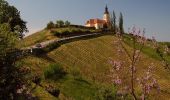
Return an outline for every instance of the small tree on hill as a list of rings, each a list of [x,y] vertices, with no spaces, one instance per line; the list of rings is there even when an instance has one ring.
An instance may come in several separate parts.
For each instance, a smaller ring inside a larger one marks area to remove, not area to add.
[[[111,80],[114,84],[118,86],[118,90],[117,94],[122,95],[123,98],[126,99],[126,95],[130,94],[133,98],[135,100],[146,100],[146,99],[150,94],[152,91],[153,90],[157,89],[159,94],[160,89],[159,85],[156,80],[153,73],[153,68],[155,67],[154,63],[148,64],[148,69],[144,70],[146,69],[142,70],[144,71],[142,75],[139,74],[141,70],[137,70],[141,67],[140,66],[139,62],[142,62],[142,59],[141,54],[144,47],[147,42],[146,38],[144,37],[145,31],[141,32],[141,30],[137,30],[134,26],[131,33],[130,31],[130,33],[134,35],[131,38],[131,40],[133,44],[132,48],[130,51],[124,44],[125,40],[119,31],[116,34],[116,35],[118,39],[115,42],[114,40],[114,45],[116,45],[118,59],[116,60],[111,59],[110,62],[112,65],[112,67],[110,71],[111,72],[111,76],[110,76],[112,80]],[[140,93],[140,97],[139,95]]]
[[[62,20],[57,20],[56,23],[56,27],[63,27],[64,25],[64,21]]]
[[[67,22],[66,20],[64,24],[66,27],[70,26],[71,23],[67,20]]]
[[[119,29],[121,34],[125,33],[124,32],[123,21],[123,17],[122,13],[120,13],[119,22]]]
[[[51,20],[47,25],[47,29],[51,29],[55,27],[55,25]]]
[[[113,11],[113,15],[111,17],[111,23],[112,29],[115,35],[116,31],[116,16],[114,10]]]

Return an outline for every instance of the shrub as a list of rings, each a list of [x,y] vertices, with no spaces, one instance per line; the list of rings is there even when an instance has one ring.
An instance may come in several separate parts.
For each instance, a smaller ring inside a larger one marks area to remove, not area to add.
[[[55,25],[51,20],[47,25],[46,29],[47,27],[47,29],[51,29],[55,27]]]
[[[64,30],[62,33],[62,35],[66,35],[70,33],[68,30]]]
[[[61,32],[55,31],[53,34],[57,36],[60,36],[61,34]]]
[[[32,77],[32,82],[33,82],[38,85],[40,85],[41,80],[41,76],[37,74]]]
[[[117,99],[116,96],[116,92],[113,88],[107,87],[103,86],[105,87],[100,88],[95,95],[96,99],[99,100],[116,100]]]
[[[47,52],[48,52],[60,46],[60,44],[58,43],[52,43],[50,44],[46,47],[42,49],[42,51]]]
[[[63,75],[64,77],[66,73],[61,65],[57,64],[50,64],[46,70],[44,72],[45,79],[50,79],[57,80],[63,77]]]
[[[50,85],[46,87],[46,91],[47,91],[52,95],[56,97],[58,97],[60,93],[60,90],[56,88],[51,85]]]

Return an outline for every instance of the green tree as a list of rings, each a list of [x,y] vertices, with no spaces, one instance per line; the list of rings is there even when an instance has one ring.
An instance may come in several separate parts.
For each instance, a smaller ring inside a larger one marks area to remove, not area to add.
[[[71,23],[67,20],[68,21],[64,21],[66,22],[64,23],[66,27],[70,26]]]
[[[57,20],[56,23],[56,27],[63,27],[64,25],[64,21],[62,20]]]
[[[47,25],[47,29],[51,29],[55,27],[55,25],[51,20]]]
[[[19,36],[20,36],[22,37],[24,32],[27,32],[28,31],[26,26],[26,22],[22,20],[20,16],[20,12],[13,6],[10,6],[7,1],[3,0],[0,0],[0,24],[7,23],[9,23],[10,29],[12,32],[13,32],[17,31]]]
[[[123,21],[123,17],[122,13],[120,13],[119,22],[119,29],[121,34],[125,33],[124,32]]]
[[[116,16],[114,11],[113,9],[113,14],[111,19],[111,23],[112,27],[114,33],[116,33]]]
[[[16,51],[18,51],[15,46],[16,42],[17,44],[18,37],[19,36],[12,32],[11,33],[10,25],[8,24],[0,24],[0,100],[10,100],[16,98],[17,98],[17,90],[24,82],[25,84],[23,77],[23,73],[19,71],[19,69],[16,65],[17,58],[16,53]]]

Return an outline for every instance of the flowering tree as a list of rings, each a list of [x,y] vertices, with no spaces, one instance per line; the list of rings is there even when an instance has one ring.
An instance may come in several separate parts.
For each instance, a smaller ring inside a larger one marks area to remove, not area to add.
[[[159,44],[156,40],[155,37],[152,37],[152,40],[153,46],[151,47],[155,49],[157,54],[160,56],[162,63],[165,68],[166,69],[170,70],[170,65],[166,58],[167,58],[168,55],[169,57],[170,51],[167,45],[166,44],[164,45]]]
[[[110,59],[109,62],[111,63],[112,67],[110,71],[111,73],[112,82],[117,85],[121,91],[117,91],[120,92],[122,94],[126,94],[130,93],[133,97],[136,100],[140,98],[143,100],[146,99],[152,89],[154,89],[154,88],[159,90],[159,86],[156,79],[154,77],[152,73],[154,66],[154,64],[153,63],[149,64],[147,69],[140,76],[141,72],[138,71],[139,67],[139,65],[138,65],[141,60],[141,52],[143,48],[147,42],[147,40],[144,36],[145,32],[145,30],[141,31],[142,30],[135,28],[137,27],[133,27],[130,31],[129,29],[129,34],[131,34],[130,38],[132,42],[132,49],[129,48],[124,45],[124,39],[125,39],[121,33],[119,32],[117,32],[116,37],[118,37],[117,41],[114,41],[115,46],[116,44],[117,54],[119,59],[117,60]],[[135,91],[141,91],[141,95],[139,96],[137,92]]]

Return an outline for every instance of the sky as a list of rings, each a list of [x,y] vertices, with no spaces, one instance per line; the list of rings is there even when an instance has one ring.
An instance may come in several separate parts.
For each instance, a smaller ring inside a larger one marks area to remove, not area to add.
[[[53,21],[56,22],[56,20],[68,20],[73,24],[75,24],[84,25],[87,20],[93,18],[101,18],[103,17],[104,9],[107,3],[107,5],[110,12],[116,11],[115,12],[118,20],[120,12],[122,12],[124,20],[124,28],[126,32],[130,27],[136,26],[142,29],[145,28],[146,30],[146,37],[150,37],[154,36],[158,41],[170,41],[170,9],[170,0],[5,0],[8,1],[10,5],[14,5],[20,12],[23,20],[27,21],[27,26],[30,32],[25,34],[28,35],[41,30],[46,27],[46,25],[49,21]]]

